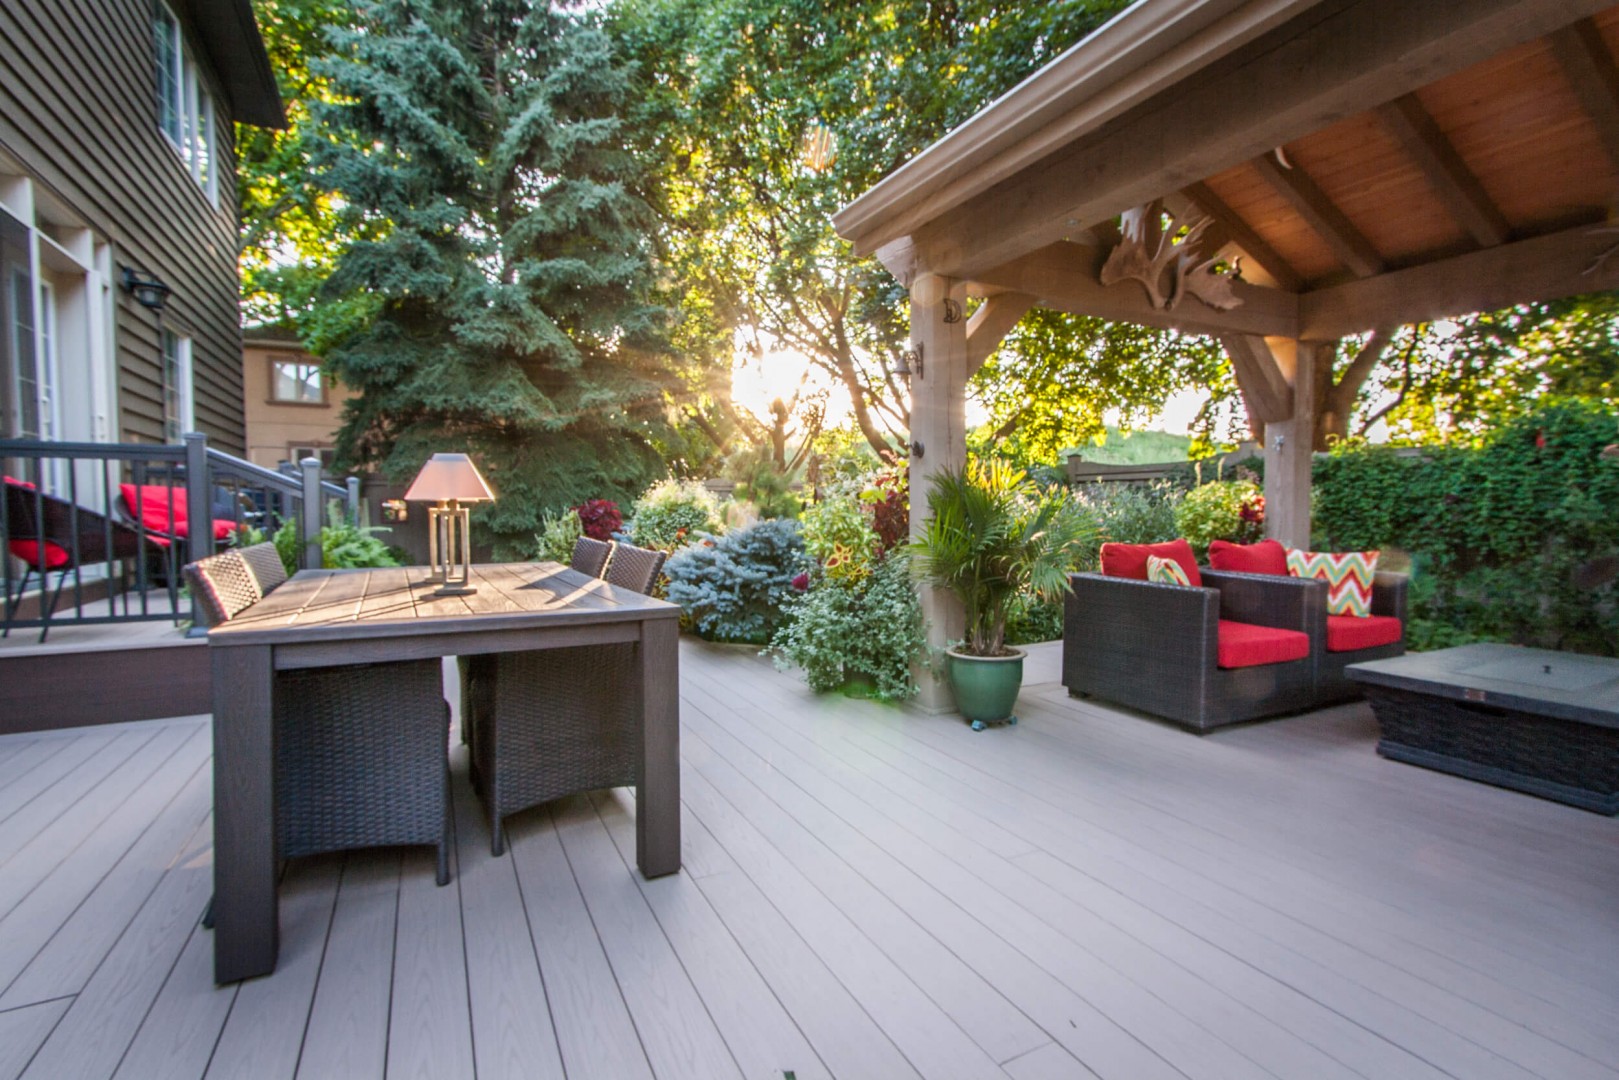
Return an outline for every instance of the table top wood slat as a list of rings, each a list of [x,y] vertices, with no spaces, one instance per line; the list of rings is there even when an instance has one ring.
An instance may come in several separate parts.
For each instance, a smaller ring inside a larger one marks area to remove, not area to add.
[[[368,638],[515,629],[678,617],[679,609],[672,604],[613,586],[553,562],[474,566],[471,573],[475,594],[435,598],[426,567],[409,567],[340,571],[302,571],[233,621],[211,631],[209,641],[217,645],[277,645],[339,640],[362,634]]]

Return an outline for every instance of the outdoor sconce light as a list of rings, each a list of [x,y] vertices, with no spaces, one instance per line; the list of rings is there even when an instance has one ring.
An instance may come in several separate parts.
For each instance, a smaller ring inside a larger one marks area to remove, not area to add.
[[[476,588],[470,585],[470,511],[465,504],[495,500],[494,495],[468,455],[461,453],[438,453],[428,460],[404,496],[406,501],[437,502],[429,511],[430,558],[434,571],[428,582],[442,583],[433,596],[462,596],[476,593]]]
[[[897,365],[893,368],[893,375],[908,378],[914,375],[919,378],[924,377],[923,358],[923,348],[921,344],[917,344],[900,352]]]
[[[121,279],[122,287],[143,307],[160,312],[165,308],[167,299],[173,291],[169,286],[154,275],[128,266],[123,266]]]

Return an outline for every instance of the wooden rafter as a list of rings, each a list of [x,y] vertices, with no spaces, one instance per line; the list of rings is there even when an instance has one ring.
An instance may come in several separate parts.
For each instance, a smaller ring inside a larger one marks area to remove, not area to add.
[[[1285,168],[1274,153],[1266,153],[1252,160],[1252,164],[1267,183],[1289,203],[1311,229],[1331,248],[1338,259],[1360,278],[1374,277],[1384,271],[1385,265],[1378,251],[1298,164]]]
[[[1286,260],[1203,182],[1196,182],[1183,189],[1182,194],[1203,214],[1213,219],[1216,228],[1223,231],[1225,237],[1275,280],[1280,287],[1291,292],[1300,292],[1304,286],[1303,279]]]
[[[1564,73],[1572,85],[1585,111],[1595,123],[1611,166],[1619,169],[1619,69],[1594,23],[1588,17],[1548,35],[1547,40]]]
[[[1383,124],[1399,143],[1409,158],[1420,168],[1432,189],[1453,219],[1483,248],[1505,243],[1511,234],[1511,226],[1435,121],[1415,95],[1407,94],[1379,107],[1376,112]]]

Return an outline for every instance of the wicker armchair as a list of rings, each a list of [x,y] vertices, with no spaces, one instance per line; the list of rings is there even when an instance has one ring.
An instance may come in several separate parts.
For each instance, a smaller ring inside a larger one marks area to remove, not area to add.
[[[1075,696],[1095,696],[1171,720],[1200,733],[1232,723],[1308,708],[1314,700],[1315,657],[1319,654],[1325,591],[1317,581],[1204,570],[1201,589],[1092,574],[1071,574],[1072,593],[1066,598],[1063,649],[1063,683]],[[1308,654],[1299,659],[1234,667],[1220,666],[1222,623],[1251,627],[1293,631],[1309,636]]]
[[[600,788],[634,785],[641,758],[641,703],[633,688],[639,647],[635,642],[499,654],[462,668],[474,680],[463,701],[478,710],[471,742],[475,781],[490,821],[492,852],[498,856],[505,850],[503,821],[508,816],[556,798]],[[609,584],[649,594],[661,569],[665,553],[615,544],[605,577]]]
[[[111,580],[114,564],[140,556],[143,541],[136,531],[103,515],[41,491],[32,484],[8,476],[3,478],[4,499],[0,506],[0,531],[5,541],[5,553],[24,563],[24,573],[13,592],[9,589],[10,571],[5,574],[8,587],[0,636],[9,636],[31,577],[38,573],[41,593],[41,644],[45,641],[66,584],[77,569],[99,563],[106,563]],[[179,612],[177,590],[169,583],[170,609]],[[58,573],[55,590],[50,590],[48,578],[50,573]]]
[[[449,709],[443,698],[440,660],[428,659],[277,673],[274,689],[275,786],[277,846],[282,858],[372,846],[435,845],[438,854],[437,879],[440,886],[449,883],[450,800],[447,747]],[[231,551],[185,566],[183,572],[205,623],[212,627],[240,615],[265,595],[260,582],[275,579],[273,544]]]

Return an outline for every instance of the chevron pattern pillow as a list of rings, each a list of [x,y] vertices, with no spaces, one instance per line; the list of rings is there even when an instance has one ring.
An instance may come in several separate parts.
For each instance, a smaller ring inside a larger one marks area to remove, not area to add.
[[[1147,580],[1151,582],[1192,587],[1189,578],[1184,568],[1174,559],[1148,555],[1147,560]]]
[[[1288,549],[1287,562],[1289,572],[1293,577],[1321,579],[1328,584],[1328,613],[1332,615],[1348,615],[1366,617],[1370,615],[1373,586],[1379,552],[1322,553]]]

